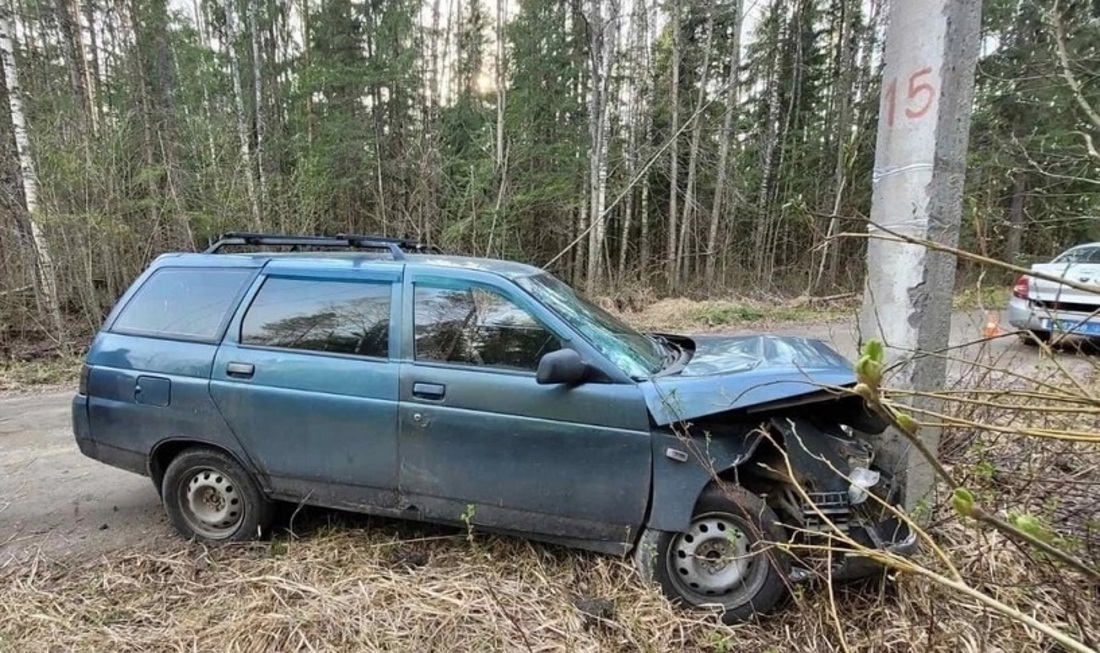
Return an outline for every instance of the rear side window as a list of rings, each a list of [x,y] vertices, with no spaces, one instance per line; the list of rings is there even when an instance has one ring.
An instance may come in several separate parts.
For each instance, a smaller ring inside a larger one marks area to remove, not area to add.
[[[293,279],[272,277],[266,280],[249,309],[242,323],[241,340],[243,344],[384,358],[388,357],[391,293],[391,282],[377,282]]]
[[[154,272],[126,305],[112,327],[112,331],[140,335],[148,335],[207,341],[216,339],[237,295],[255,272],[248,269],[163,268]]]

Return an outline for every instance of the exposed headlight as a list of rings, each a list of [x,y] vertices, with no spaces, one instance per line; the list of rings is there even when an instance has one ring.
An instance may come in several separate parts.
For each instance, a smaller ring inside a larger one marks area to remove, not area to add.
[[[868,498],[868,489],[876,485],[879,481],[881,477],[881,473],[862,467],[855,467],[851,469],[849,476],[851,483],[848,491],[850,504],[855,505],[863,503]]]

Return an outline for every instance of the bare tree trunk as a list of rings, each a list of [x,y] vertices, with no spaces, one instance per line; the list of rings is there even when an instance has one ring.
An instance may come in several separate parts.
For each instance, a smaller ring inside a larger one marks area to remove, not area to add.
[[[733,8],[734,15],[733,34],[728,64],[729,68],[727,83],[727,96],[720,141],[718,168],[714,191],[714,195],[707,237],[707,252],[704,277],[707,289],[713,289],[715,282],[715,260],[717,256],[716,247],[718,230],[722,214],[722,206],[726,191],[726,184],[729,173],[728,157],[733,139],[733,119],[738,110],[739,98],[739,71],[741,58],[742,0],[735,0]]]
[[[263,61],[261,52],[260,31],[258,16],[258,5],[260,0],[247,0],[248,4],[251,38],[254,90],[254,114],[256,138],[255,160],[259,186],[257,201],[262,217],[264,204],[268,201],[268,193],[265,163],[265,139],[266,135],[265,114],[265,104],[263,90]]]
[[[854,80],[854,63],[857,45],[854,35],[857,23],[853,17],[858,14],[847,0],[841,0],[842,15],[839,20],[840,30],[836,71],[838,80],[834,87],[833,105],[836,118],[833,134],[833,141],[836,152],[833,174],[832,198],[830,214],[822,245],[822,251],[816,275],[809,287],[807,294],[812,294],[820,286],[827,263],[836,257],[832,240],[837,232],[840,212],[847,180],[848,151],[852,143],[850,135],[851,115],[851,99]],[[835,285],[836,281],[835,275],[829,281]]]
[[[670,198],[667,243],[667,273],[669,290],[673,292],[679,288],[677,250],[678,188],[678,169],[679,95],[679,77],[681,57],[681,38],[680,1],[672,0],[674,8],[671,27],[674,37],[673,42],[670,99],[671,105],[670,187]]]
[[[3,78],[7,85],[7,94],[19,165],[24,197],[34,253],[34,264],[42,306],[49,316],[57,338],[63,341],[63,329],[54,267],[49,245],[40,223],[41,207],[39,203],[36,171],[31,151],[22,93],[19,83],[13,43],[13,29],[7,0],[0,0],[0,55],[3,71]]]
[[[71,86],[78,105],[82,123],[89,129],[92,125],[91,113],[86,83],[87,77],[78,12],[75,17],[68,0],[55,0],[55,11],[58,27],[61,34],[61,50],[69,73]]]
[[[262,215],[255,180],[241,80],[240,63],[236,48],[238,37],[236,26],[237,19],[235,1],[228,0],[225,6],[227,46],[230,63],[230,74],[233,85],[240,158],[245,172],[246,187],[251,207],[253,228],[262,231]]]
[[[629,67],[626,77],[629,81],[629,98],[627,112],[626,178],[629,184],[633,182],[638,170],[638,155],[640,135],[639,131],[645,118],[645,104],[646,90],[649,85],[648,71],[644,62],[648,40],[647,27],[646,4],[645,0],[636,0],[631,19],[630,38],[631,36]],[[620,239],[617,278],[620,285],[624,283],[632,224],[635,211],[635,188],[628,188]]]
[[[506,103],[505,48],[506,0],[497,0],[497,12],[495,42],[495,80],[497,104],[496,109],[495,158],[494,162],[497,185],[497,195],[493,215],[493,220],[485,255],[491,255],[492,243],[496,225],[502,211],[506,193],[508,169],[504,136]]]
[[[1013,264],[1019,264],[1017,260],[1021,250],[1022,238],[1024,227],[1024,205],[1027,187],[1027,174],[1020,170],[1015,177],[1010,207],[1008,214],[1008,232],[1005,245],[1004,260]]]
[[[311,68],[311,53],[310,12],[310,4],[309,0],[302,0],[301,8],[302,16],[302,37],[303,59],[304,65],[307,70]],[[307,93],[305,98],[306,112],[307,143],[311,148],[314,141],[315,128],[314,121],[315,121],[312,94]]]
[[[591,74],[589,94],[590,174],[590,215],[588,260],[585,289],[592,294],[600,284],[606,234],[606,221],[604,217],[607,188],[607,162],[610,114],[608,101],[611,75],[615,57],[618,27],[618,0],[610,0],[609,12],[605,20],[603,13],[603,0],[591,0],[587,20],[589,27],[589,54],[591,65]]]
[[[781,82],[778,56],[773,65],[767,80],[768,88],[768,113],[763,150],[762,171],[757,202],[757,213],[753,237],[753,248],[758,281],[763,281],[765,276],[764,265],[770,230],[770,216],[769,203],[775,152],[779,140],[780,86]]]
[[[506,99],[504,42],[505,38],[504,30],[507,21],[505,0],[497,0],[496,66],[495,77],[497,100],[496,158],[499,174],[503,175],[502,167],[504,160],[504,122]],[[504,181],[502,177],[500,183],[503,187]]]
[[[652,77],[652,45],[655,41],[654,33],[656,22],[654,16],[659,8],[655,0],[648,11],[644,6],[644,0],[640,0],[643,5],[645,23],[644,30],[643,75],[648,87],[643,109],[644,121],[644,150],[646,161],[653,139],[653,122],[651,113],[656,103],[657,86]],[[643,179],[641,186],[639,217],[640,240],[639,245],[639,260],[643,283],[649,283],[651,255],[649,210],[649,183]]]
[[[88,51],[86,59],[90,61],[91,65],[86,67],[86,86],[89,97],[89,106],[92,120],[93,134],[98,134],[100,113],[99,98],[100,94],[99,89],[101,76],[98,40],[98,31],[93,4],[91,0],[86,0],[80,5],[87,25],[88,33],[87,47]],[[75,0],[79,5],[81,0]]]
[[[707,9],[706,38],[704,49],[703,70],[698,90],[696,103],[693,111],[694,121],[689,156],[688,173],[682,217],[680,221],[680,232],[676,258],[677,262],[678,278],[683,279],[687,274],[686,256],[692,222],[695,209],[695,189],[698,157],[703,121],[701,117],[701,110],[706,98],[706,89],[709,79],[710,60],[714,18],[714,6],[712,1]]]

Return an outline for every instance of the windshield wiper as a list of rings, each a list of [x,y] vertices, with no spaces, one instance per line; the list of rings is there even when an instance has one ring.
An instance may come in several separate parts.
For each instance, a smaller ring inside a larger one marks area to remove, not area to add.
[[[679,361],[683,350],[677,345],[661,335],[652,334],[648,337],[662,350],[662,370]]]

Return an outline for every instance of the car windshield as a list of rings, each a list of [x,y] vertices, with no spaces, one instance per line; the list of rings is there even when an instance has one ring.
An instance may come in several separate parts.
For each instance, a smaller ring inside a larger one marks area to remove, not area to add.
[[[618,318],[587,300],[563,282],[549,274],[541,274],[517,279],[518,284],[571,325],[597,349],[633,378],[645,378],[661,370],[666,357],[662,345],[655,340],[638,332]]]

